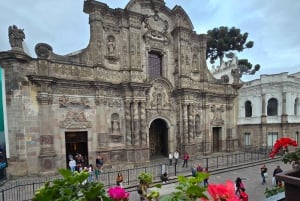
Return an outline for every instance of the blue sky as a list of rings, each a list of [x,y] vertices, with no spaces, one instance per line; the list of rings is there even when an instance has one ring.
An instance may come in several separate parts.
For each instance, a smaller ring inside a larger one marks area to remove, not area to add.
[[[242,32],[249,32],[248,40],[254,40],[254,47],[245,51],[237,56],[240,58],[248,58],[252,64],[261,64],[261,70],[254,76],[246,76],[243,80],[248,80],[257,78],[262,74],[271,74],[285,72],[293,73],[300,71],[300,23],[297,22],[300,18],[300,1],[294,0],[249,0],[247,1],[235,0],[165,0],[166,6],[172,9],[176,5],[180,5],[186,12],[189,16],[197,33],[205,33],[210,29],[217,27],[224,26],[240,28]],[[44,42],[52,46],[55,53],[64,55],[85,48],[89,40],[89,32],[88,15],[83,12],[83,6],[84,0],[53,0],[49,1],[35,0],[10,0],[8,1],[0,1],[1,12],[0,13],[0,51],[5,51],[10,49],[8,38],[8,27],[14,24],[23,29],[26,35],[25,42],[26,49],[30,53],[32,57],[36,57],[34,52],[34,48],[37,43]],[[124,8],[129,0],[103,0],[110,8]]]

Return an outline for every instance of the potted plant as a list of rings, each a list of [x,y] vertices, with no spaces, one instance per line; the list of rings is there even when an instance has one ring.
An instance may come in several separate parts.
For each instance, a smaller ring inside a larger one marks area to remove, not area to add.
[[[285,163],[292,163],[292,169],[288,171],[286,171],[282,173],[276,174],[276,179],[277,179],[284,182],[285,193],[286,199],[287,201],[296,200],[300,197],[300,190],[299,192],[300,184],[300,167],[299,169],[300,150],[299,148],[294,150],[295,151],[290,151],[288,150],[288,146],[292,146],[297,147],[298,145],[296,141],[290,138],[281,138],[276,141],[269,157],[273,158],[277,154],[281,152],[282,152],[283,156],[282,161]]]

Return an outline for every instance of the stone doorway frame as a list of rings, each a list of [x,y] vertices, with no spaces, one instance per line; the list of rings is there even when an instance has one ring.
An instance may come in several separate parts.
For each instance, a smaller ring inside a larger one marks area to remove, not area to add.
[[[222,149],[222,127],[212,127],[212,152],[220,152]]]
[[[154,121],[159,120],[164,122],[165,126],[164,137],[165,138],[163,143],[165,143],[166,148],[161,155],[161,156],[166,157],[168,157],[168,153],[170,152],[172,145],[171,147],[170,140],[171,142],[170,135],[170,124],[169,120],[163,117],[155,117],[149,121],[148,127],[147,131],[148,129],[149,145],[150,150],[149,155],[151,159],[151,155],[150,138],[150,128],[152,125]]]
[[[82,154],[83,158],[84,157],[86,165],[88,166],[89,161],[88,151],[88,131],[65,131],[65,149],[66,163],[66,167],[69,168],[68,164],[69,162],[69,156],[71,153],[74,159],[75,159],[76,154]]]

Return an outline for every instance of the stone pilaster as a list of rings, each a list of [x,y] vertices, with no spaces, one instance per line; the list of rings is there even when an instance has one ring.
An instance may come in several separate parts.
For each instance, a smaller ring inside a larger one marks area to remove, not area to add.
[[[134,146],[139,146],[140,137],[139,134],[140,136],[139,121],[139,105],[137,101],[134,101],[133,104],[133,126],[134,142]]]
[[[126,134],[126,146],[131,146],[132,144],[132,137],[131,120],[131,102],[130,100],[126,100],[125,103],[125,118]]]
[[[287,101],[286,98],[286,94],[287,96],[286,92],[282,92],[282,111],[281,122],[284,123],[288,123],[287,115],[288,117],[287,113],[286,108],[287,110],[286,105]]]
[[[188,141],[189,143],[192,142],[193,138],[194,127],[193,112],[193,105],[189,105],[188,108]]]
[[[41,171],[42,173],[46,172],[55,171],[56,166],[55,165],[55,159],[56,154],[54,150],[54,143],[52,130],[51,125],[51,121],[49,115],[51,114],[50,112],[50,108],[49,104],[51,103],[52,98],[50,94],[46,92],[40,92],[37,97],[37,99],[39,104],[40,114],[39,114],[42,127],[41,126],[40,141],[40,153],[39,157],[41,158]]]
[[[187,109],[188,105],[187,104],[183,104],[183,140],[184,144],[188,143],[188,137],[189,139],[188,130],[188,113]]]
[[[262,94],[262,110],[261,123],[266,123],[266,99],[265,94]]]
[[[141,102],[141,106],[140,110],[141,108],[140,114],[141,130],[141,138],[142,146],[145,147],[147,146],[147,139],[146,124],[146,104],[143,100],[143,102]]]

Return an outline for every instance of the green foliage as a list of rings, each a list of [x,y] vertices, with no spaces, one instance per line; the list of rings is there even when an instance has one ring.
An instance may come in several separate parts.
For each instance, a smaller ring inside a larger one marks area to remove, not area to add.
[[[141,172],[138,176],[138,180],[139,178],[140,183],[146,184],[148,185],[152,183],[152,180],[153,178],[151,174],[144,172],[142,174]]]
[[[204,198],[208,199],[205,193],[207,189],[207,188],[201,185],[200,185],[206,177],[207,178],[208,178],[209,174],[205,173],[199,173],[194,177],[190,177],[178,176],[178,186],[176,187],[176,191],[169,195],[167,195],[161,198],[160,201],[194,201],[199,199],[200,198]]]
[[[253,69],[252,67],[252,64],[247,60],[249,59],[239,59],[238,61],[238,65],[240,68],[242,73],[244,72],[249,74],[251,75],[256,74],[254,73],[260,69],[260,65],[258,64],[255,65]]]
[[[87,183],[85,182],[89,176],[89,172],[80,172],[82,173],[75,172],[73,175],[71,171],[65,169],[60,169],[59,172],[63,177],[62,179],[55,179],[52,183],[48,182],[35,192],[35,194],[32,200],[35,201],[103,201],[110,201],[111,199],[107,197],[106,192],[102,183]]]
[[[236,51],[241,52],[245,49],[248,48],[252,48],[255,42],[251,41],[247,42],[248,34],[249,33],[241,33],[241,30],[234,27],[230,28],[223,26],[221,26],[221,27],[206,31],[209,38],[207,42],[207,51],[206,53],[207,59],[210,59],[210,62],[214,64],[215,60],[220,59],[220,65],[222,61],[225,53],[231,51]]]
[[[299,148],[295,150],[296,151],[284,153],[282,161],[285,163],[292,163],[293,161],[298,162],[300,161],[300,150]]]
[[[265,194],[266,198],[273,196],[279,193],[284,192],[284,187],[281,187],[277,186],[270,189],[266,188],[266,190],[264,194]]]

